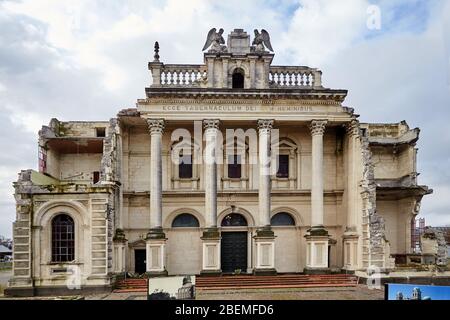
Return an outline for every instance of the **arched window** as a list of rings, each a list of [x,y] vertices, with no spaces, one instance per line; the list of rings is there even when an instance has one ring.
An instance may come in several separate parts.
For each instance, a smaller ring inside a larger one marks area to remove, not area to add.
[[[244,88],[244,70],[240,69],[242,68],[238,68],[234,70],[232,77],[232,88]]]
[[[222,227],[237,226],[248,226],[247,221],[243,215],[235,213],[231,213],[224,217],[221,224]]]
[[[73,219],[68,215],[64,214],[60,214],[53,218],[52,223],[52,262],[67,262],[75,260],[75,227]]]
[[[184,213],[179,215],[173,220],[172,225],[173,228],[182,227],[199,227],[199,222],[196,217],[192,215],[187,213]]]
[[[271,219],[271,225],[274,226],[295,226],[295,221],[292,216],[288,213],[284,212],[282,212],[275,214]]]

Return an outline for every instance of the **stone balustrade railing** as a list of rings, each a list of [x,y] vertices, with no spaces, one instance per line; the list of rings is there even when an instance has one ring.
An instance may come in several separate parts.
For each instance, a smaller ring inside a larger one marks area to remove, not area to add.
[[[269,73],[269,87],[274,88],[289,88],[318,87],[322,87],[321,80],[321,76],[322,72],[315,68],[292,66],[270,66]]]
[[[151,70],[153,77],[153,86],[172,87],[199,87],[201,83],[206,82],[207,78],[207,71],[205,65],[184,65],[178,64],[160,64],[156,66],[152,66]]]
[[[153,82],[152,87],[205,87],[209,86],[208,81],[208,74],[207,65],[164,64],[159,62],[150,62],[149,67],[152,73]],[[270,66],[268,74],[268,88],[284,88],[288,89],[303,88],[313,88],[322,87],[321,78],[322,72],[318,69],[300,66]]]

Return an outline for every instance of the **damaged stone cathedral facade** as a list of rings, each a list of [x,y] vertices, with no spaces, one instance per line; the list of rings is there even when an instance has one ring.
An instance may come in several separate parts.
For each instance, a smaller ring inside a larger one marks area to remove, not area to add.
[[[244,273],[252,274],[350,272],[367,277],[370,267],[387,276],[396,270],[394,256],[411,254],[411,223],[419,212],[421,198],[432,191],[417,182],[416,158],[419,129],[410,129],[406,123],[380,124],[361,123],[353,109],[343,105],[348,91],[323,87],[321,70],[302,66],[272,66],[273,55],[268,32],[256,32],[253,42],[245,31],[237,28],[229,34],[225,45],[221,30],[211,29],[205,45],[204,65],[161,63],[157,42],[153,61],[148,64],[152,82],[134,108],[121,110],[110,122],[60,121],[53,119],[39,133],[39,171],[23,170],[14,184],[17,209],[16,220],[13,225],[14,251],[13,277],[6,292],[10,294],[44,294],[66,289],[72,284],[80,290],[109,290],[118,275],[137,273],[151,276]],[[228,137],[229,130],[245,134]]]

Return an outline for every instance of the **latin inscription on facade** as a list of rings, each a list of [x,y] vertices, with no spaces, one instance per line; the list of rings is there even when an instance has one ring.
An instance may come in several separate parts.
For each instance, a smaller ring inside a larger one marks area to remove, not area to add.
[[[207,111],[212,112],[309,112],[313,111],[311,106],[255,106],[249,105],[245,106],[227,105],[162,105],[162,111],[166,111],[171,112],[171,111],[184,112],[203,112]]]

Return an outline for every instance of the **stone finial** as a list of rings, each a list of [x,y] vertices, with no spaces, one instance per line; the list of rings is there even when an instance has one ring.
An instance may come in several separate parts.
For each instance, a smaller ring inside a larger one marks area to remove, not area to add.
[[[159,44],[157,40],[154,45],[154,62],[159,62],[159,57],[160,59],[159,52]]]
[[[311,135],[322,135],[324,134],[327,122],[327,120],[314,120],[310,123],[309,127],[311,131]]]
[[[261,132],[262,131],[266,130],[270,131],[273,128],[274,120],[269,119],[259,119],[257,123],[258,130]]]
[[[203,122],[203,126],[205,130],[210,129],[219,129],[220,120],[216,119],[204,119]]]
[[[150,134],[162,134],[164,130],[165,126],[165,121],[162,119],[147,119],[148,129],[149,127]]]
[[[359,134],[359,122],[355,119],[354,119],[347,123],[346,123],[345,127],[346,131],[349,136],[358,136]]]

